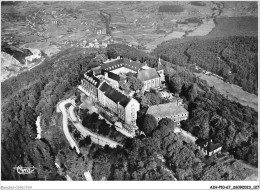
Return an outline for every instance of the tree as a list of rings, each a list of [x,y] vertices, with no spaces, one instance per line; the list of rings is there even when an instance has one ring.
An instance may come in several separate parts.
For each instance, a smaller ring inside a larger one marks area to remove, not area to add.
[[[98,133],[102,135],[107,136],[109,134],[110,130],[109,124],[106,123],[104,119],[102,123],[99,127],[99,129]]]
[[[247,161],[253,165],[257,167],[258,167],[258,145],[257,141],[253,143],[250,147],[250,149],[247,155]]]
[[[174,123],[172,119],[168,118],[164,118],[162,119],[158,122],[158,126],[161,127],[167,127],[171,130],[174,130],[175,127],[177,127],[177,124],[175,122]]]
[[[118,54],[116,50],[114,48],[110,47],[108,48],[107,49],[107,55],[108,59],[113,59],[117,58]]]
[[[81,137],[81,133],[77,130],[76,129],[73,131],[73,135],[76,140],[79,140]]]
[[[131,89],[135,91],[140,90],[142,89],[143,85],[142,81],[141,80],[131,76],[131,77],[128,78],[128,82]]]
[[[115,169],[113,175],[113,180],[121,181],[124,180],[124,171],[119,169]]]
[[[55,166],[54,165],[54,160],[52,156],[51,155],[50,148],[46,143],[41,140],[34,140],[36,141],[31,141],[28,145],[25,150],[27,157],[24,158],[27,159],[23,161],[27,162],[31,162],[29,163],[38,169],[36,171],[37,173],[37,179],[42,180],[52,180],[57,175],[57,171]]]
[[[92,173],[94,181],[95,180],[99,180],[103,178],[104,176],[107,180],[109,178],[111,171],[111,165],[109,157],[109,153],[104,149],[98,149],[93,157],[94,159],[93,164],[93,168]]]
[[[181,90],[181,88],[182,86],[180,77],[176,77],[174,74],[170,79],[169,83],[169,87],[172,92],[176,94],[179,94]]]
[[[188,87],[187,93],[187,97],[188,101],[194,101],[194,100],[197,96],[198,95],[197,90],[198,87],[197,87],[196,83],[191,85]]]
[[[120,88],[125,91],[128,92],[130,92],[130,85],[127,81],[126,83],[122,81],[120,81],[119,84]]]
[[[204,139],[208,139],[209,137],[209,130],[210,132],[209,124],[207,120],[205,120],[201,125],[199,129],[198,136],[200,138]]]
[[[79,147],[87,146],[91,144],[92,140],[91,142],[91,137],[90,136],[86,136],[83,140],[80,140],[79,145]]]
[[[157,121],[155,117],[153,115],[147,114],[144,121],[143,130],[144,131],[146,135],[150,135],[153,130],[157,127]]]
[[[143,96],[141,98],[141,103],[142,107],[147,107],[153,105],[157,105],[161,103],[161,98],[159,94],[157,93],[147,92],[149,93],[147,93]]]
[[[86,165],[82,156],[76,154],[75,148],[72,150],[68,149],[65,155],[66,155],[66,160],[64,164],[67,170],[66,171],[67,174],[75,180],[85,180],[84,173],[87,169]]]

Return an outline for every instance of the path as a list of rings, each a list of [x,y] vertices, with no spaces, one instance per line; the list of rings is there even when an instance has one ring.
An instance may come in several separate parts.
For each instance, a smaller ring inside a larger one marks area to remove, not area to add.
[[[42,132],[40,124],[41,115],[40,114],[37,118],[36,122],[37,130],[37,135],[36,139],[41,139],[41,130]]]
[[[189,133],[182,129],[181,128],[181,133],[184,137],[188,138],[191,142],[195,143],[195,142],[197,139],[197,137],[195,137]]]
[[[63,130],[66,137],[72,149],[75,147],[77,153],[79,154],[80,152],[78,145],[76,143],[70,133],[68,127],[68,116],[66,110],[65,105],[69,103],[72,103],[72,100],[71,99],[67,99],[67,100],[62,101],[58,103],[57,110],[57,112],[62,112],[63,118]]]

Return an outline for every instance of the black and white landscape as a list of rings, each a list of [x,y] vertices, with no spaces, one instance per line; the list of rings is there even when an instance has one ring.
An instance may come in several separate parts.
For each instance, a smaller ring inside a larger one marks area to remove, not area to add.
[[[258,1],[223,2],[219,1],[149,1],[77,1],[73,2],[49,1],[1,1],[1,176],[1,180],[82,181],[144,181],[258,181]]]

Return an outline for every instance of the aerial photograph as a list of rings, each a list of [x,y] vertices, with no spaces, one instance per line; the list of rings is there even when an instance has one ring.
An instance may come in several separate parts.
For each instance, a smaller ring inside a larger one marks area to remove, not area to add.
[[[6,181],[177,181],[243,181],[248,181],[252,184],[258,181],[258,1],[1,1],[1,180]],[[219,189],[213,185],[210,189]]]

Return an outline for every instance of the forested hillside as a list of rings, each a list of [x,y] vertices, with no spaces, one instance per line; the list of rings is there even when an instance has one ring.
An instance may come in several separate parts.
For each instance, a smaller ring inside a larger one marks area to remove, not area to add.
[[[47,60],[39,66],[31,70],[4,81],[1,86],[2,98],[3,103],[1,108],[2,112],[2,132],[1,130],[2,138],[1,142],[2,152],[2,179],[17,180],[23,179],[54,180],[61,180],[62,178],[57,171],[54,164],[55,157],[62,152],[66,152],[69,147],[62,130],[57,127],[53,121],[57,116],[55,111],[56,105],[65,95],[75,89],[83,72],[92,66],[99,64],[94,61],[95,51],[84,54],[82,51],[75,49],[70,49],[59,54],[52,58]],[[19,165],[28,166],[34,166],[38,168],[36,174],[24,175],[17,174],[13,168]],[[41,125],[43,136],[40,140],[35,139],[36,135],[36,117],[41,114]]]
[[[65,174],[69,174],[73,180],[84,180],[83,172],[90,170],[94,180],[104,179],[109,180],[232,180],[241,180],[250,175],[250,170],[245,168],[237,162],[223,164],[215,156],[208,158],[203,156],[202,152],[192,143],[179,134],[174,134],[171,121],[161,120],[158,124],[153,122],[151,131],[146,137],[142,135],[131,140],[127,140],[123,148],[111,149],[107,147],[102,148],[94,144],[89,144],[89,155],[77,155],[74,150],[69,149],[69,145],[58,123],[61,119],[60,115],[56,113],[55,107],[59,100],[66,98],[75,92],[75,88],[79,83],[83,73],[90,68],[101,64],[96,58],[97,51],[87,51],[80,49],[69,49],[58,54],[32,70],[5,81],[2,85],[2,122],[2,147],[1,172],[3,180],[65,180]],[[172,92],[177,93],[183,98],[189,112],[189,119],[181,123],[181,127],[198,137],[209,138],[221,143],[223,147],[237,158],[257,166],[258,156],[257,146],[258,138],[257,114],[254,110],[231,101],[219,94],[214,88],[210,88],[205,81],[198,78],[187,68],[175,65],[169,62],[162,61],[165,66],[166,78]],[[109,55],[120,56],[146,61],[148,65],[157,66],[157,58],[127,46],[117,44],[108,47]],[[26,166],[34,166],[38,168],[35,173],[28,175],[18,175],[13,168],[19,165]],[[36,127],[35,123],[36,117],[41,114],[42,139],[36,139]],[[54,162],[59,162],[61,169],[56,169]]]
[[[215,38],[195,38],[188,40],[188,39],[183,42],[175,40],[170,41],[159,46],[154,52],[155,55],[175,64],[183,66],[188,67],[194,64],[201,67],[206,70],[210,71],[223,77],[229,82],[240,86],[246,91],[256,94],[258,93],[258,38],[254,37],[244,36],[246,37],[238,36],[231,36],[233,37]]]

